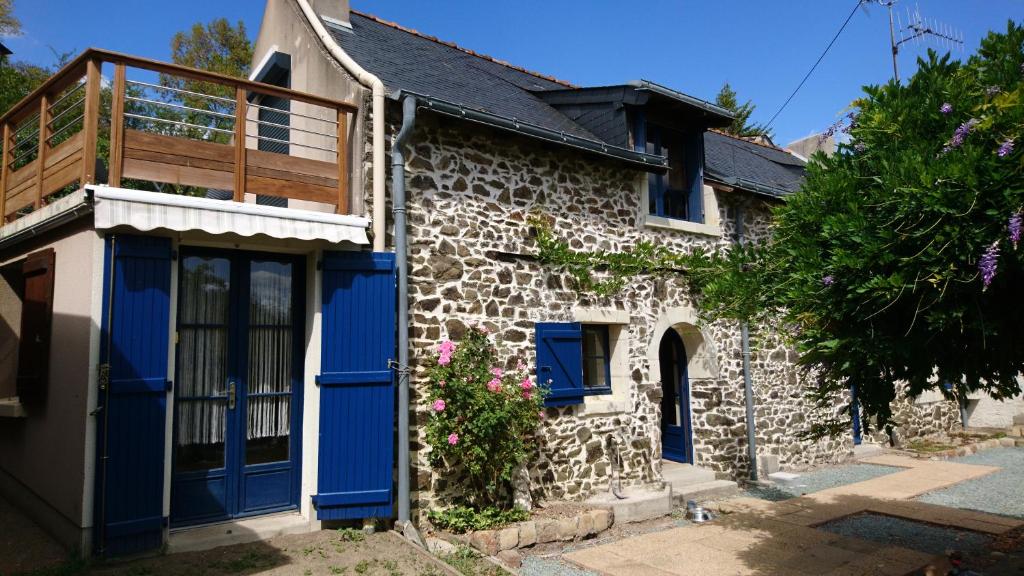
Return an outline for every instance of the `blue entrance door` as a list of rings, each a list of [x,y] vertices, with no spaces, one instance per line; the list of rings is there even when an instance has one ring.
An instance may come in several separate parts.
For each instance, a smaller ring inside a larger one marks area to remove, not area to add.
[[[301,258],[261,253],[183,249],[179,269],[171,522],[173,527],[296,508],[298,502],[301,402],[304,272]]]
[[[661,370],[663,394],[662,401],[662,432],[663,458],[682,463],[692,463],[691,428],[686,350],[682,339],[674,329],[670,329],[663,335],[659,349],[659,361]]]

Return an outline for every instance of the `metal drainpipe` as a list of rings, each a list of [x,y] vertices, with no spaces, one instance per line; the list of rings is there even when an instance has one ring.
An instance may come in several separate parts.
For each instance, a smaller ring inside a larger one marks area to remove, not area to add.
[[[748,457],[751,465],[750,474],[751,481],[758,482],[756,439],[756,429],[752,383],[750,369],[749,327],[747,321],[741,324],[742,367],[744,382],[747,427]],[[736,207],[736,219],[737,241],[740,245],[744,244],[743,209],[742,202]]]
[[[413,130],[417,104],[416,98],[406,94],[402,101],[403,105],[402,125],[392,145],[392,183],[395,248],[398,283],[398,401],[398,520],[404,529],[410,520],[409,392],[408,291],[408,281],[405,176],[403,146]]]

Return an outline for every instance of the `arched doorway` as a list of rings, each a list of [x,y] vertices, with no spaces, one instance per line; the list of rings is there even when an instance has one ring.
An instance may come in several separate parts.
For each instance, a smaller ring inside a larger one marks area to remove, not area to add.
[[[663,334],[659,348],[659,360],[662,379],[662,446],[663,458],[682,463],[693,463],[688,375],[687,368],[688,361],[685,347],[682,339],[675,329],[670,328]]]

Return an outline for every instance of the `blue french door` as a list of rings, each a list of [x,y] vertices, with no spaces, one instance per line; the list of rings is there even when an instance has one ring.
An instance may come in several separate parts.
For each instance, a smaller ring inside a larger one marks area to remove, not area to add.
[[[297,508],[300,478],[302,342],[304,334],[304,267],[301,258],[273,254],[183,248],[180,260],[178,298],[171,507],[171,525],[176,526],[213,522],[244,516]]]
[[[659,349],[659,359],[662,377],[663,394],[662,399],[662,432],[663,458],[682,463],[692,463],[692,442],[686,350],[682,339],[674,329],[668,329],[662,338]]]

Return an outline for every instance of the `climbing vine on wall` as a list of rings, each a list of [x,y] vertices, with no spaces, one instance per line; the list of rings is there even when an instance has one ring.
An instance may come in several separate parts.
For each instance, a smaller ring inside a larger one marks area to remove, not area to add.
[[[719,251],[696,248],[688,252],[678,252],[647,240],[639,240],[632,247],[619,251],[597,250],[572,250],[568,241],[556,232],[555,219],[538,211],[530,216],[527,223],[535,230],[539,262],[567,272],[573,277],[578,291],[607,297],[620,293],[629,282],[640,276],[655,277],[678,276],[686,281],[692,293],[701,299],[701,312],[705,319],[751,320],[763,319],[768,309],[759,289],[764,281],[763,274],[767,271],[760,263],[766,260],[757,257],[764,248],[758,244],[732,245]]]

